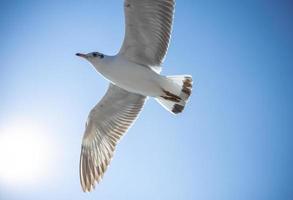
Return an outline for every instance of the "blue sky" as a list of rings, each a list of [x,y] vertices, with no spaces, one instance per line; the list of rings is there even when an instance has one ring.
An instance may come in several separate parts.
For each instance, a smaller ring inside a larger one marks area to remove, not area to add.
[[[108,83],[86,62],[75,56],[74,53],[97,51],[112,55],[118,51],[122,42],[124,33],[124,23],[122,1],[90,0],[82,1],[0,1],[0,127],[19,126],[16,122],[29,120],[37,125],[41,124],[48,130],[40,133],[53,141],[55,154],[49,160],[48,174],[42,174],[48,178],[36,184],[8,184],[0,178],[0,200],[31,199],[153,199],[262,200],[277,199],[288,200],[293,198],[292,116],[293,26],[292,2],[283,0],[209,1],[177,0],[173,33],[170,47],[164,64],[163,75],[191,74],[195,81],[192,97],[184,113],[175,117],[167,112],[152,99],[148,101],[139,119],[119,144],[113,160],[101,184],[90,194],[82,193],[79,183],[78,170],[80,146],[85,122],[89,111],[104,94]]]

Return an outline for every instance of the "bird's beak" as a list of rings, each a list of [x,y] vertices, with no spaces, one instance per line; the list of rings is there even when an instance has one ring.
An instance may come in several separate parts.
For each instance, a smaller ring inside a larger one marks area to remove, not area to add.
[[[85,54],[80,53],[76,53],[76,56],[83,57],[83,58],[87,58],[88,56]]]

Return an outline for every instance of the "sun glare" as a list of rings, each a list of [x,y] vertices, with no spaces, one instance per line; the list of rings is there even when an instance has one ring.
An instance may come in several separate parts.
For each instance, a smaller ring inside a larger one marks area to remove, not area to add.
[[[32,184],[37,183],[48,175],[49,165],[49,161],[52,155],[52,147],[49,139],[45,129],[38,126],[32,123],[28,122],[15,122],[9,125],[5,125],[5,127],[0,129],[0,181],[5,183],[12,184]]]

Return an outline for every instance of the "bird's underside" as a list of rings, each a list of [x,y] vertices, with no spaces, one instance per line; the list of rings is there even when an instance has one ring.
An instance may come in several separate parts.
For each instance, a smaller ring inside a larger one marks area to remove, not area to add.
[[[142,109],[147,97],[143,92],[133,92],[112,81],[106,93],[99,103],[92,109],[88,117],[82,143],[80,159],[80,180],[83,191],[90,191],[94,188],[96,183],[101,181],[106,170],[113,156],[117,143],[137,118]],[[167,51],[171,33],[175,0],[124,0],[125,24],[125,37],[120,52],[116,55],[128,61],[151,69],[158,74]],[[159,86],[161,92],[154,98],[169,111],[174,114],[182,112],[187,101],[191,93],[192,85],[192,78],[188,75],[182,75],[178,76],[165,76]],[[101,60],[105,55],[95,53]],[[76,54],[80,56],[85,57],[85,55]]]

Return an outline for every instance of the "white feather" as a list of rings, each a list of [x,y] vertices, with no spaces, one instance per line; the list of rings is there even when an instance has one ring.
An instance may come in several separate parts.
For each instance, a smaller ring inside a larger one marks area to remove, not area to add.
[[[125,18],[125,36],[123,44],[119,54],[124,56],[131,61],[142,65],[151,66],[156,72],[160,72],[160,65],[163,61],[167,51],[171,35],[171,31],[172,27],[173,17],[175,2],[174,0],[125,0],[124,4]]]
[[[100,102],[92,109],[89,115],[83,139],[80,161],[80,179],[82,187],[84,191],[90,191],[95,185],[95,183],[100,181],[111,160],[117,143],[121,137],[133,123],[137,117],[144,104],[146,97],[138,94],[131,93],[112,84],[110,84],[107,92]]]

